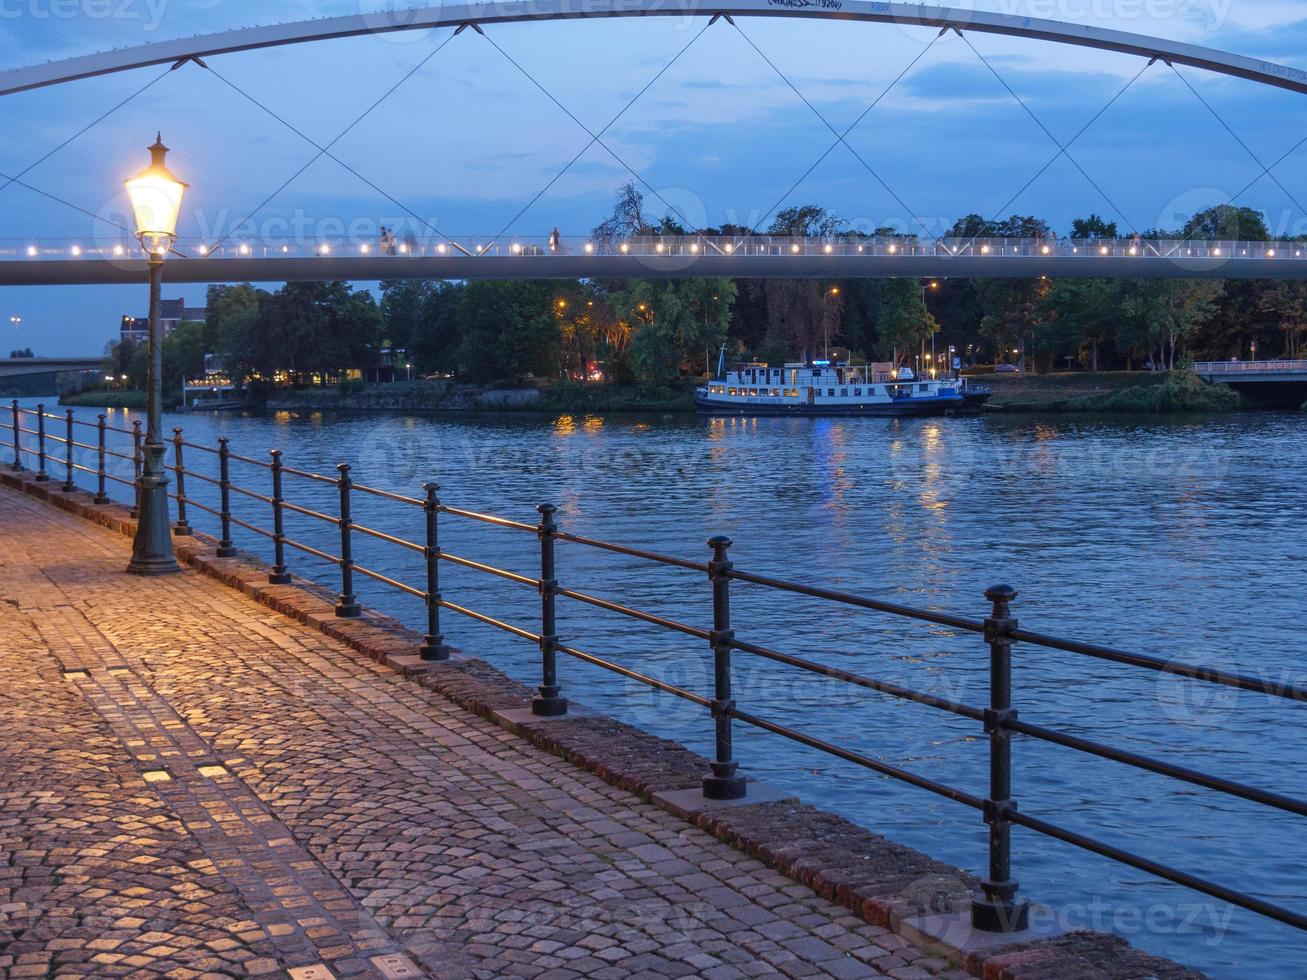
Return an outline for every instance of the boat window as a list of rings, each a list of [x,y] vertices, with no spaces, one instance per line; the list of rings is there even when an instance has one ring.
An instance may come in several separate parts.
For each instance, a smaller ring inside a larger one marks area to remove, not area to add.
[[[769,394],[773,397],[780,397],[781,393],[780,389],[772,388]]]
[[[820,369],[816,368],[812,368],[812,377],[820,377],[821,373]]]
[[[928,391],[928,384],[923,383],[918,385],[918,390],[923,392]]]
[[[846,397],[848,394],[848,388],[841,388],[840,393],[841,397]]]
[[[860,397],[862,393],[861,388],[855,387],[853,391],[855,397]]]

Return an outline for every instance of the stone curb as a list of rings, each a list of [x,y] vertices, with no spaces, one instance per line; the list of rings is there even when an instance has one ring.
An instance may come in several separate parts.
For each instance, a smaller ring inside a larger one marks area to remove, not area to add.
[[[642,799],[686,818],[689,822],[877,926],[886,927],[909,943],[952,961],[983,980],[1201,980],[1201,973],[1135,949],[1118,936],[1088,931],[1033,937],[1014,943],[971,929],[966,920],[968,902],[979,881],[971,875],[793,798],[725,806],[705,803],[688,811],[658,798],[659,794],[698,788],[709,761],[681,745],[600,714],[585,711],[556,719],[537,719],[529,714],[533,690],[481,660],[455,655],[443,662],[422,661],[415,652],[423,637],[391,618],[368,609],[356,620],[335,617],[333,594],[317,583],[296,577],[290,585],[268,585],[266,565],[249,555],[220,559],[213,554],[217,541],[206,534],[174,538],[178,559],[264,605],[330,637],[557,756]],[[85,491],[63,492],[59,481],[37,482],[29,471],[0,470],[0,483],[122,534],[133,536],[137,524],[123,505],[96,505]]]

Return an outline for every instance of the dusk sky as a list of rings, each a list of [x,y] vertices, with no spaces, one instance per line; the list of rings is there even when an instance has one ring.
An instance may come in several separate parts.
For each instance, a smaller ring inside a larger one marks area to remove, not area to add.
[[[468,31],[453,40],[332,150],[444,234],[475,236],[497,233],[590,138],[483,38]],[[968,211],[992,216],[1057,150],[963,41],[942,37],[849,138],[911,210],[910,215],[840,146],[781,205],[820,202],[863,230],[885,225],[939,233]],[[733,27],[718,21],[604,137],[620,157],[698,225],[759,220],[832,140],[828,129]],[[317,152],[205,69],[187,64],[30,172],[24,181],[97,214],[124,213],[120,182],[147,163],[146,147],[161,128],[175,172],[191,184],[179,233],[188,240],[219,238]],[[1199,208],[1225,202],[1261,170],[1169,67],[1156,63],[1071,150],[1110,202],[1063,158],[1003,212],[1037,213],[1065,234],[1072,218],[1096,212],[1127,230],[1176,226]],[[354,1],[267,4],[225,0],[0,0],[0,69],[239,26],[357,12]],[[437,31],[361,38],[215,57],[209,66],[324,144],[450,35]],[[707,21],[688,16],[487,27],[487,33],[590,127],[602,127]],[[970,7],[1080,22],[1199,43],[1307,69],[1307,24],[1301,3],[1288,0],[978,0]],[[923,28],[740,18],[739,26],[837,128],[846,128],[936,33]],[[1145,63],[1138,58],[973,33],[969,37],[1060,140],[1069,139]],[[20,314],[22,326],[0,343],[46,355],[98,354],[116,333],[119,315],[145,311],[144,287],[0,288],[0,329]],[[291,223],[304,228],[306,243],[384,224],[429,240],[429,230],[325,157],[254,215],[255,228],[277,237]],[[0,171],[12,176],[164,70],[157,67],[4,97]],[[1300,95],[1183,68],[1179,70],[1265,163],[1278,158],[1307,135],[1307,103]],[[520,235],[585,234],[604,216],[627,171],[595,145],[509,231]],[[116,241],[116,230],[18,185],[0,189],[0,248]],[[1289,196],[1307,202],[1306,145],[1275,170],[1290,194],[1263,178],[1237,201],[1263,210],[1276,233],[1307,234],[1307,218]],[[204,286],[165,287],[164,294],[202,303]],[[647,193],[652,214],[665,210]]]

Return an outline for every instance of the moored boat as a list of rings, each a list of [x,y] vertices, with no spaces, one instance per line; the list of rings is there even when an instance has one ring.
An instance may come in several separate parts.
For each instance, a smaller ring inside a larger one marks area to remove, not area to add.
[[[954,379],[921,379],[905,368],[896,370],[888,363],[853,364],[847,361],[807,360],[776,368],[763,363],[749,363],[732,366],[728,371],[719,364],[718,377],[696,391],[696,409],[702,413],[722,415],[838,416],[923,416],[951,414],[965,409],[972,398],[964,396],[962,382]],[[989,394],[976,392],[976,408]]]

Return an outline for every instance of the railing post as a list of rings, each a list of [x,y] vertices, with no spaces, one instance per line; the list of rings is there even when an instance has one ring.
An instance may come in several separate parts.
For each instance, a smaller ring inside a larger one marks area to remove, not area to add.
[[[97,426],[97,492],[93,501],[97,506],[109,503],[107,492],[106,450],[107,418],[105,414],[99,414]]]
[[[341,551],[340,557],[341,579],[341,591],[335,611],[337,617],[346,618],[361,616],[361,608],[352,589],[353,563],[351,545],[351,535],[352,525],[350,505],[352,482],[350,476],[350,464],[340,462],[337,466],[339,474],[338,483],[340,495],[339,511]]]
[[[426,539],[425,543],[427,632],[419,649],[421,659],[429,661],[448,660],[450,651],[441,632],[439,619],[441,596],[439,588],[439,566],[441,553],[438,540],[438,484],[429,482],[422,485],[426,495],[424,503]]]
[[[536,508],[541,517],[537,530],[541,552],[541,565],[539,591],[541,599],[541,626],[540,647],[542,662],[542,681],[532,701],[532,714],[544,717],[556,717],[567,713],[567,700],[559,696],[556,661],[558,641],[556,622],[556,597],[557,585],[555,563],[555,534],[557,526],[553,516],[557,509],[554,505],[543,503]]]
[[[284,543],[282,473],[281,450],[273,449],[270,453],[271,459],[273,520],[274,528],[273,540],[274,544],[274,566],[268,577],[269,584],[280,585],[289,584],[292,579],[285,566]],[[229,512],[229,508],[224,505],[224,513]]]
[[[45,404],[38,404],[37,408],[38,424],[38,472],[35,480],[43,482],[48,480],[46,451],[45,446]]]
[[[230,490],[229,469],[229,446],[227,437],[220,437],[218,441],[220,506],[221,537],[215,556],[222,558],[233,557],[236,553],[231,537]]]
[[[133,458],[135,493],[132,507],[129,516],[134,519],[140,518],[140,487],[143,465],[143,436],[140,419],[133,421]]]
[[[73,409],[67,409],[65,419],[66,424],[65,437],[65,459],[66,473],[62,492],[69,493],[75,491],[76,487],[74,481],[74,462],[73,458],[74,426]]]
[[[711,771],[703,780],[703,797],[715,800],[735,800],[746,796],[746,779],[737,772],[738,764],[733,758],[732,723],[729,711],[733,708],[731,666],[731,643],[734,635],[731,626],[729,599],[729,571],[733,567],[726,553],[733,542],[727,536],[716,536],[708,541],[713,553],[708,565],[709,578],[712,584],[713,614],[713,628],[708,636],[714,663],[714,695],[711,708],[715,724],[715,758],[710,764]]]
[[[12,465],[14,471],[22,471],[21,444],[21,413],[18,400],[14,398],[11,403],[13,427],[13,441],[14,459]]]
[[[1011,798],[1011,734],[1006,724],[1018,714],[1011,707],[1011,633],[1017,626],[1017,620],[1010,615],[1010,603],[1019,594],[1009,586],[1000,585],[989,588],[984,595],[992,604],[991,615],[984,621],[984,634],[990,650],[990,707],[986,710],[984,724],[990,747],[990,781],[988,798],[984,802],[984,817],[989,829],[988,877],[980,881],[983,897],[973,899],[971,911],[972,926],[983,931],[1001,933],[1022,931],[1028,927],[1029,902],[1016,898],[1019,883],[1011,877],[1011,824],[1007,816],[1018,808]]]
[[[175,473],[176,480],[177,518],[173,530],[174,534],[178,536],[186,536],[192,534],[192,530],[188,523],[186,513],[186,498],[185,494],[182,427],[174,427]]]

